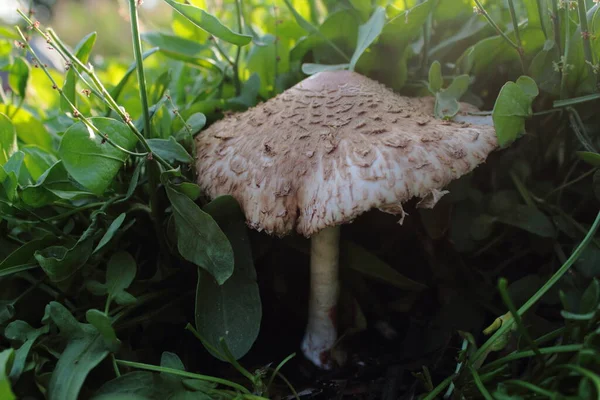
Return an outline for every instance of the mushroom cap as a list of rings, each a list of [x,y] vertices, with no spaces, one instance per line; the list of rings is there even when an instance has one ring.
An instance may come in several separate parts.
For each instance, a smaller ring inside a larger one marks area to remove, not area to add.
[[[333,71],[315,74],[275,97],[244,112],[231,115],[214,123],[196,137],[196,162],[199,185],[211,199],[227,193],[237,199],[251,228],[282,236],[295,231],[307,237],[327,227],[349,222],[370,209],[377,208],[388,213],[405,215],[401,204],[414,197],[422,198],[421,206],[432,207],[443,194],[444,186],[475,168],[498,146],[493,126],[440,120],[433,117],[434,98],[412,98],[401,96],[375,81],[351,71]],[[461,102],[461,113],[479,111],[475,107]]]

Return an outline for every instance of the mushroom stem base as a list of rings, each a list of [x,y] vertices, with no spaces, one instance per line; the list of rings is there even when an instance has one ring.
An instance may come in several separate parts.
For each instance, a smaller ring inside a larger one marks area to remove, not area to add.
[[[339,293],[339,281],[338,277],[340,228],[337,226],[324,229],[311,237],[311,269],[308,322],[302,345],[302,350],[305,356],[317,366],[324,369],[331,369],[333,365],[333,360],[331,356],[331,351],[337,339],[337,331],[336,310]]]

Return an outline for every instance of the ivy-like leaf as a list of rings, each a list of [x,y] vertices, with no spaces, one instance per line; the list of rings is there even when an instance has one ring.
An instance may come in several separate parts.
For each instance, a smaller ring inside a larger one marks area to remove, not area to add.
[[[525,119],[532,115],[531,103],[538,94],[536,83],[532,79],[526,76],[522,76],[515,82],[507,82],[502,88],[495,103],[492,115],[498,141],[501,146],[505,146],[511,143],[519,137],[524,132],[525,124]]]

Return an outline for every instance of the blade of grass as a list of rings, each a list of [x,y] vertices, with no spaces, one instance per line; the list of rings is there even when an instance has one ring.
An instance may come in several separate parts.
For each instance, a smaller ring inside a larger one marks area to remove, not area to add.
[[[548,292],[569,269],[580,256],[592,239],[600,224],[600,211],[596,217],[594,222],[587,234],[564,264],[559,269],[521,308],[517,312],[518,315],[522,315],[532,307],[544,294]],[[512,326],[511,320],[504,324],[478,349],[473,358],[475,363],[481,356],[485,354],[492,344]]]

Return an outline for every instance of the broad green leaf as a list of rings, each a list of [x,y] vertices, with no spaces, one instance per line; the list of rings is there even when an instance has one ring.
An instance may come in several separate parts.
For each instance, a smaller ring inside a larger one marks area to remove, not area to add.
[[[38,146],[34,145],[24,145],[19,148],[25,155],[24,162],[33,180],[38,180],[44,172],[48,170],[51,166],[57,162],[58,158],[52,153],[50,153]]]
[[[321,72],[330,71],[335,71],[348,69],[351,64],[343,64],[329,65],[309,63],[303,63],[302,66],[302,71],[304,74],[311,75]]]
[[[209,272],[221,286],[232,275],[234,268],[234,255],[232,247],[228,239],[211,216],[199,208],[190,198],[167,185],[166,191],[172,206],[174,215],[177,235],[177,244],[179,252],[184,258]]]
[[[30,71],[30,67],[26,60],[21,57],[16,57],[10,69],[9,76],[9,83],[11,87],[20,97],[24,98],[26,94],[27,85],[29,77]]]
[[[538,209],[534,207],[523,205],[518,205],[512,209],[502,213],[498,216],[497,221],[509,225],[517,227],[542,237],[554,237],[556,233],[556,230],[550,219]]]
[[[262,316],[262,309],[250,245],[244,216],[236,200],[230,196],[221,196],[205,206],[204,210],[214,218],[229,240],[233,249],[235,263],[235,267],[231,276],[224,284],[219,284],[207,273],[198,268],[198,283],[196,293],[196,312],[195,316],[196,328],[205,339],[213,346],[220,350],[220,339],[224,338],[229,349],[237,360],[249,351],[258,335]]]
[[[588,246],[582,253],[581,255],[575,263],[574,266],[581,275],[587,279],[600,278],[600,249],[596,246]]]
[[[51,235],[49,235],[39,239],[34,239],[24,244],[13,252],[0,262],[0,276],[4,276],[9,274],[13,271],[18,272],[18,271],[28,267],[37,268],[38,266],[34,257],[34,253],[56,242],[57,238]]]
[[[349,69],[354,71],[356,64],[361,56],[366,50],[376,39],[381,33],[386,21],[385,9],[382,7],[377,7],[367,22],[359,27],[358,40],[356,49],[350,61]]]
[[[460,105],[458,101],[468,89],[470,80],[468,75],[461,75],[453,79],[452,83],[445,89],[440,90],[436,94],[436,100],[434,108],[434,113],[437,118],[451,118],[455,116],[460,109]]]
[[[431,64],[428,75],[428,85],[429,91],[433,94],[441,90],[443,83],[443,79],[441,69],[441,64],[436,60]]]
[[[93,242],[92,238],[89,238],[82,242],[78,242],[74,247],[70,248],[63,246],[53,246],[40,250],[36,251],[34,255],[39,264],[52,282],[57,282],[64,281],[70,277],[86,263],[91,253]]]
[[[206,123],[206,116],[201,113],[195,113],[190,116],[186,121],[186,126],[180,129],[176,135],[176,139],[180,140],[181,137],[191,132],[192,135],[199,133]]]
[[[126,217],[126,213],[121,213],[118,217],[114,219],[108,228],[98,244],[92,253],[95,253],[101,249],[107,244],[109,243],[123,223]]]
[[[10,119],[4,114],[0,113],[0,165],[4,164],[18,149],[17,142],[17,137],[16,130]]]
[[[4,325],[9,321],[14,318],[15,314],[15,309],[12,301],[0,301],[0,325]]]
[[[16,396],[14,394],[12,390],[10,381],[8,375],[10,374],[12,366],[15,356],[15,351],[11,347],[0,352],[0,397],[4,400],[16,400]]]
[[[236,33],[232,31],[224,25],[215,17],[202,9],[192,5],[179,3],[173,0],[163,0],[168,4],[176,11],[185,17],[196,26],[208,32],[216,37],[233,44],[240,46],[244,46],[251,42],[252,37],[248,35]]]
[[[21,151],[16,151],[7,161],[3,167],[4,171],[9,174],[13,172],[17,180],[17,181],[20,186],[24,186],[28,185],[33,182],[24,162],[25,154]]]
[[[121,251],[112,255],[112,256],[108,262],[106,274],[106,283],[109,300],[119,295],[129,287],[135,278],[137,272],[137,268],[135,260],[128,252]]]
[[[12,380],[17,381],[25,369],[27,358],[31,349],[38,338],[48,332],[48,326],[43,326],[37,329],[32,328],[27,322],[19,320],[10,323],[5,329],[4,334],[8,340],[23,342],[23,343],[15,352],[14,362],[10,374]]]
[[[149,145],[152,152],[155,153],[168,162],[173,163],[177,161],[184,163],[189,163],[192,161],[192,157],[188,153],[183,146],[178,143],[172,135],[167,139],[148,139],[147,141]]]
[[[97,214],[92,214],[92,221],[90,225],[73,246],[69,248],[61,245],[51,246],[35,252],[34,257],[52,282],[60,282],[69,278],[86,263],[91,254],[97,223]]]
[[[27,205],[33,208],[38,208],[47,205],[60,198],[67,196],[70,200],[80,195],[86,196],[93,195],[88,192],[83,192],[70,181],[66,170],[61,161],[58,161],[41,175],[35,184],[26,186],[21,190],[21,199]]]
[[[198,56],[198,54],[210,48],[210,46],[203,44],[174,35],[160,32],[146,32],[141,35],[142,40],[143,40],[152,46],[160,49],[164,53],[168,55],[177,57],[179,54],[187,57],[193,57]]]
[[[60,145],[59,154],[69,174],[79,183],[94,193],[100,195],[107,189],[127,158],[127,154],[122,151],[103,141],[104,138],[88,129],[81,121],[70,127],[63,136]],[[107,135],[114,143],[128,150],[132,150],[138,140],[124,123],[108,118],[95,117],[89,119],[103,135]]]
[[[86,319],[90,324],[96,328],[106,341],[108,346],[115,348],[118,348],[120,341],[117,337],[114,329],[112,326],[110,319],[107,315],[100,311],[95,309],[89,309],[86,313]]]
[[[185,367],[183,363],[177,354],[168,351],[164,351],[161,355],[160,367],[162,367],[174,369],[182,371],[185,371]]]
[[[426,286],[403,275],[363,247],[350,241],[343,241],[341,247],[340,257],[344,260],[341,264],[346,267],[354,270],[369,277],[404,290],[415,290],[417,291],[424,290]]]
[[[78,106],[76,88],[78,77],[75,70],[78,66],[74,65],[67,71],[65,80],[62,89],[63,93],[73,105]],[[90,55],[96,40],[97,35],[96,32],[92,32],[84,37],[76,46],[74,50],[75,55],[83,64],[87,64]],[[67,101],[61,96],[60,100],[61,102],[61,108],[63,112],[72,112],[73,110]]]
[[[92,398],[92,400],[108,400],[119,399],[119,395],[131,395],[138,396],[143,399],[156,400],[173,399],[173,400],[181,398],[187,400],[184,396],[188,393],[196,396],[189,399],[201,400],[205,399],[200,392],[187,392],[180,379],[168,379],[165,374],[154,374],[150,372],[142,371],[135,371],[123,375],[117,378],[104,383],[98,390]],[[211,399],[208,396],[206,400]]]
[[[591,152],[585,151],[577,151],[576,153],[579,157],[582,160],[594,167],[600,167],[600,154],[598,153]]]
[[[13,107],[0,107],[6,115],[11,115],[12,122],[16,130],[18,139],[26,144],[35,145],[49,152],[53,153],[53,141],[52,137],[40,120],[28,111],[22,108],[17,110]]]
[[[531,105],[537,94],[535,83],[531,78],[523,76],[516,83],[508,81],[502,88],[495,103],[492,115],[498,141],[501,146],[506,146],[518,138],[524,132],[525,126],[525,119],[532,115],[532,110]]]
[[[59,329],[62,337],[66,340],[67,344],[61,355],[51,376],[48,387],[47,398],[51,400],[79,399],[79,393],[89,372],[97,366],[112,350],[98,330],[91,325],[79,323],[62,304],[52,301],[46,307],[45,320],[51,319]]]

